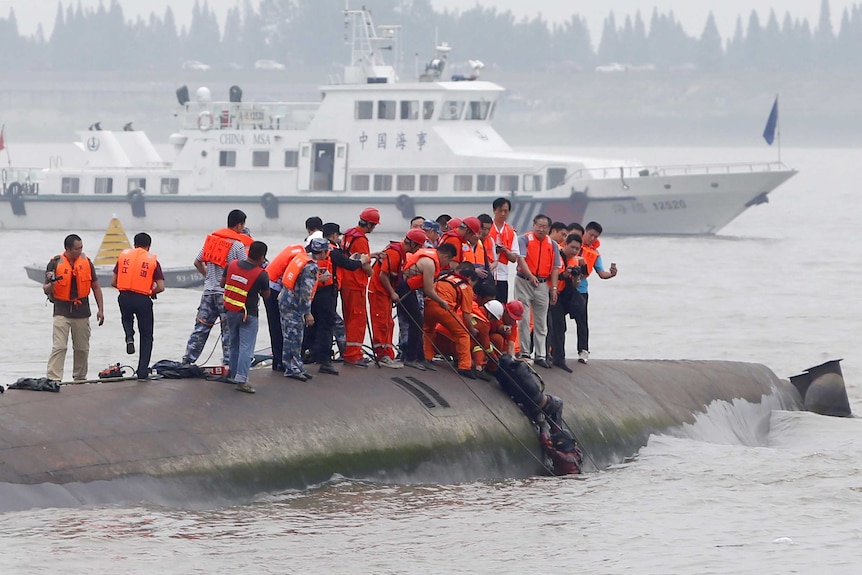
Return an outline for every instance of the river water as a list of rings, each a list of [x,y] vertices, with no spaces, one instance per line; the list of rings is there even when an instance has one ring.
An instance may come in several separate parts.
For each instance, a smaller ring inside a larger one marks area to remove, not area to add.
[[[802,412],[770,412],[762,406],[715,405],[693,425],[652,439],[633,460],[578,479],[543,478],[450,485],[379,485],[340,478],[306,491],[262,495],[254,501],[201,509],[140,505],[33,510],[0,514],[0,570],[4,573],[236,573],[605,573],[609,574],[800,573],[856,574],[862,569],[862,519],[856,512],[862,500],[862,423],[855,419],[833,419]],[[855,297],[862,289],[862,267],[857,252],[862,201],[855,184],[858,149],[784,149],[783,161],[801,172],[771,196],[770,204],[751,209],[714,238],[602,238],[602,254],[621,269],[617,279],[591,281],[592,358],[729,359],[764,363],[784,378],[828,359],[841,357],[853,411],[861,411],[862,354],[857,341],[862,310]],[[55,232],[0,232],[0,239],[11,262],[3,276],[1,382],[44,373],[50,342],[50,311],[38,286],[26,278],[21,267],[59,253],[67,229]],[[153,359],[179,359],[193,323],[199,292],[176,290],[162,294],[156,304],[156,340]],[[659,149],[594,150],[590,153],[669,163],[765,159],[763,149]],[[125,358],[115,291],[105,289],[107,322],[93,331],[90,373]],[[200,236],[178,233],[154,236],[153,250],[165,266],[189,266],[201,244]],[[95,255],[102,233],[83,233],[85,251]],[[295,238],[263,237],[276,250]]]

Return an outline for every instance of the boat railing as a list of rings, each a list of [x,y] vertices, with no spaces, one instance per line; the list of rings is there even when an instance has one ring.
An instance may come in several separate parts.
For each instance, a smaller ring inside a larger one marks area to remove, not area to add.
[[[38,174],[41,173],[41,169],[33,168],[3,168],[0,172],[0,192],[4,196],[38,195],[40,186],[38,179]]]
[[[303,130],[308,127],[319,106],[318,102],[297,102],[293,103],[271,102],[240,103],[234,102],[208,102],[189,105],[183,121],[183,130],[261,130],[280,131]]]
[[[613,166],[593,167],[574,170],[568,174],[566,180],[595,179],[607,179],[616,177],[629,178],[659,176],[712,175],[742,173],[753,173],[775,171],[784,171],[788,169],[782,162],[764,162],[756,163],[747,162],[743,163],[711,164],[661,165],[651,166],[647,165]]]

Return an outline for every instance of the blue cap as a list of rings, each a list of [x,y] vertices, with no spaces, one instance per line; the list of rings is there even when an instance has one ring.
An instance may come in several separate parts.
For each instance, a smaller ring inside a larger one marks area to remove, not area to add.
[[[426,231],[431,231],[440,232],[440,224],[433,220],[425,220],[422,225],[422,229]]]
[[[330,248],[330,244],[328,240],[324,238],[312,238],[308,245],[308,250],[312,253],[322,253]]]

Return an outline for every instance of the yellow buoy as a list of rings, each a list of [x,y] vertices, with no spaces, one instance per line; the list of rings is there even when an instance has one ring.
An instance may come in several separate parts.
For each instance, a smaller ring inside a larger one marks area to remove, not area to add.
[[[118,218],[115,217],[111,219],[104,236],[97,255],[94,261],[94,265],[98,266],[103,265],[114,265],[117,261],[119,255],[122,251],[131,247],[131,245],[124,229]]]

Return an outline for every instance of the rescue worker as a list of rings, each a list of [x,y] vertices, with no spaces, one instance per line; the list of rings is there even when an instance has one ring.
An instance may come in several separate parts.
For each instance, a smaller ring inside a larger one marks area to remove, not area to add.
[[[509,263],[515,263],[520,253],[518,247],[517,234],[513,228],[507,221],[511,208],[511,201],[503,197],[495,199],[492,205],[493,211],[493,224],[489,232],[489,238],[494,244],[495,259],[497,264],[494,269],[493,276],[496,282],[497,295],[496,299],[505,305],[509,300],[509,285],[508,281],[509,269]]]
[[[577,445],[573,435],[569,430],[556,428],[552,431],[547,422],[542,422],[539,435],[540,443],[546,456],[551,460],[554,475],[559,476],[581,474],[582,454],[580,449]]]
[[[205,278],[204,287],[197,313],[195,326],[189,338],[182,362],[187,365],[196,362],[203,350],[211,330],[217,321],[221,321],[222,365],[227,365],[229,354],[229,333],[225,326],[226,318],[223,299],[224,290],[221,286],[221,280],[227,265],[233,261],[246,259],[247,254],[246,250],[254,240],[245,232],[246,214],[236,208],[227,215],[227,227],[215,231],[207,236],[202,248],[195,259],[194,266]]]
[[[439,242],[440,234],[440,226],[436,221],[430,220],[426,220],[423,224],[422,228],[426,235],[425,247],[436,248]]]
[[[430,363],[436,353],[433,345],[437,324],[443,324],[450,334],[454,343],[457,360],[457,371],[461,376],[475,380],[471,358],[471,336],[475,337],[478,333],[472,324],[472,316],[473,286],[477,280],[475,268],[471,262],[461,262],[453,272],[442,272],[435,283],[435,291],[448,305],[443,305],[426,297],[426,303],[424,319],[424,353],[426,363]]]
[[[318,364],[320,374],[340,375],[332,363],[332,341],[334,335],[339,351],[343,354],[346,347],[344,341],[344,324],[336,309],[339,286],[338,282],[339,270],[355,271],[363,268],[370,276],[371,272],[370,256],[362,253],[358,259],[349,258],[340,247],[340,226],[336,223],[328,222],[323,225],[323,233],[330,245],[329,260],[331,264],[332,284],[324,283],[319,286],[312,301],[312,312],[316,326],[310,347],[312,361]]]
[[[234,260],[228,266],[222,279],[222,286],[225,290],[224,295],[224,303],[227,319],[227,328],[230,332],[229,371],[227,382],[235,382],[237,391],[255,394],[255,390],[248,382],[250,369],[257,337],[259,322],[259,299],[269,297],[269,275],[263,266],[268,248],[264,242],[254,241],[249,248],[248,258],[241,260]]]
[[[587,277],[595,270],[597,275],[602,279],[609,279],[617,276],[617,268],[615,263],[611,263],[610,268],[606,271],[598,249],[600,245],[599,238],[603,230],[602,226],[597,222],[588,222],[584,232],[581,255],[584,259],[587,269],[577,288],[583,299],[583,310],[580,316],[576,317],[578,340],[578,362],[585,364],[589,361],[589,340],[588,313],[587,309],[589,296],[588,291],[588,282]]]
[[[133,239],[134,248],[123,250],[119,256],[118,261],[114,268],[111,285],[119,290],[118,301],[125,338],[127,354],[135,354],[134,338],[135,334],[134,323],[136,317],[140,336],[140,353],[136,372],[139,379],[147,379],[150,373],[149,366],[152,353],[154,330],[153,299],[165,289],[164,276],[156,255],[150,253],[151,237],[148,233],[137,233]]]
[[[382,251],[373,267],[373,272],[370,279],[368,291],[369,308],[371,317],[372,347],[377,361],[380,365],[392,368],[403,368],[403,363],[396,361],[396,351],[393,342],[394,328],[393,305],[397,304],[400,298],[395,289],[401,280],[406,255],[415,252],[424,246],[425,234],[421,229],[411,228],[402,241],[393,241]]]
[[[440,244],[448,243],[454,246],[459,251],[455,261],[459,263],[466,261],[473,263],[475,258],[473,247],[477,241],[477,237],[481,230],[481,222],[475,216],[469,216],[460,221],[456,218],[450,220],[449,225],[452,226],[453,222],[458,224],[456,228],[449,230],[440,237]]]
[[[542,421],[548,421],[551,426],[559,429],[563,429],[563,419],[562,415],[563,403],[561,399],[555,396],[544,393],[544,383],[538,375],[526,362],[517,360],[508,354],[503,354],[500,358],[497,371],[495,375],[502,389],[519,407],[535,426],[539,426]]]
[[[529,354],[524,352],[530,349],[530,323],[532,318],[532,330],[536,365],[550,370],[551,365],[546,358],[547,317],[549,305],[556,303],[558,290],[557,282],[561,260],[558,247],[547,235],[551,224],[550,218],[542,213],[533,218],[533,231],[519,237],[519,250],[522,255],[518,261],[519,267],[515,287],[515,297],[524,304],[525,312],[519,325],[521,356],[529,359]]]
[[[501,355],[507,353],[514,357],[515,353],[515,346],[518,339],[518,323],[523,315],[524,306],[519,300],[513,300],[503,305],[496,299],[484,305],[490,314],[490,336],[492,351],[490,355],[491,362],[487,365],[490,370],[494,371]]]
[[[42,290],[53,304],[53,324],[52,349],[47,366],[47,379],[55,381],[62,381],[66,354],[70,332],[73,346],[73,380],[78,381],[87,380],[90,331],[89,319],[91,315],[89,297],[91,290],[97,305],[97,321],[99,326],[104,324],[103,296],[92,261],[83,253],[83,242],[78,234],[68,234],[64,240],[64,252],[50,260],[46,268],[46,279]]]
[[[442,269],[448,270],[457,252],[453,246],[446,244],[435,248],[422,248],[406,256],[401,281],[395,290],[399,297],[397,309],[400,323],[407,325],[407,341],[402,350],[404,365],[423,371],[428,370],[436,370],[432,362],[425,359],[423,339],[425,301],[420,308],[418,297],[421,292],[425,299],[436,302],[443,309],[449,309],[448,303],[440,297],[435,288],[435,280]]]
[[[279,297],[279,308],[284,337],[283,352],[284,376],[301,381],[307,381],[313,377],[304,368],[301,350],[305,327],[314,325],[314,317],[311,312],[311,303],[318,285],[319,273],[318,262],[328,258],[330,246],[329,241],[324,238],[313,238],[309,243],[305,253],[297,254],[288,265],[282,278],[283,288]]]
[[[578,256],[581,249],[581,237],[577,234],[569,234],[560,252],[563,263],[560,269],[558,284],[558,297],[557,302],[549,306],[548,317],[548,357],[553,365],[571,374],[572,370],[566,363],[565,343],[567,327],[566,316],[573,306],[582,305],[581,298],[576,289],[585,268],[583,258]]]
[[[473,261],[480,279],[484,280],[489,278],[493,281],[493,270],[496,266],[493,243],[489,237],[493,224],[492,218],[487,214],[480,214],[477,218],[481,224],[481,228],[477,235],[477,239],[473,247],[474,254]]]
[[[281,373],[285,370],[282,363],[283,349],[283,335],[281,327],[281,320],[278,307],[278,298],[282,288],[281,279],[287,266],[294,256],[305,251],[304,244],[290,245],[281,250],[265,267],[269,278],[269,295],[263,299],[267,315],[267,321],[270,338],[272,358],[272,370]]]
[[[474,374],[477,378],[489,381],[494,378],[487,373],[488,355],[492,349],[490,341],[490,319],[484,306],[488,302],[494,299],[496,290],[492,282],[480,281],[474,285],[474,296],[470,316],[471,325],[476,329],[476,335],[470,337],[470,350]],[[457,358],[457,353],[452,335],[444,325],[438,323],[435,335],[435,348],[445,357],[453,356]]]
[[[344,354],[344,362],[357,367],[367,368],[367,363],[363,356],[362,349],[365,339],[368,320],[366,304],[366,290],[370,274],[364,267],[352,271],[340,267],[338,280],[342,301],[342,308],[346,332],[346,348]],[[341,247],[347,256],[356,259],[360,258],[363,254],[370,257],[370,248],[367,236],[380,222],[380,214],[376,208],[368,207],[360,213],[358,225],[348,230],[343,237]]]

